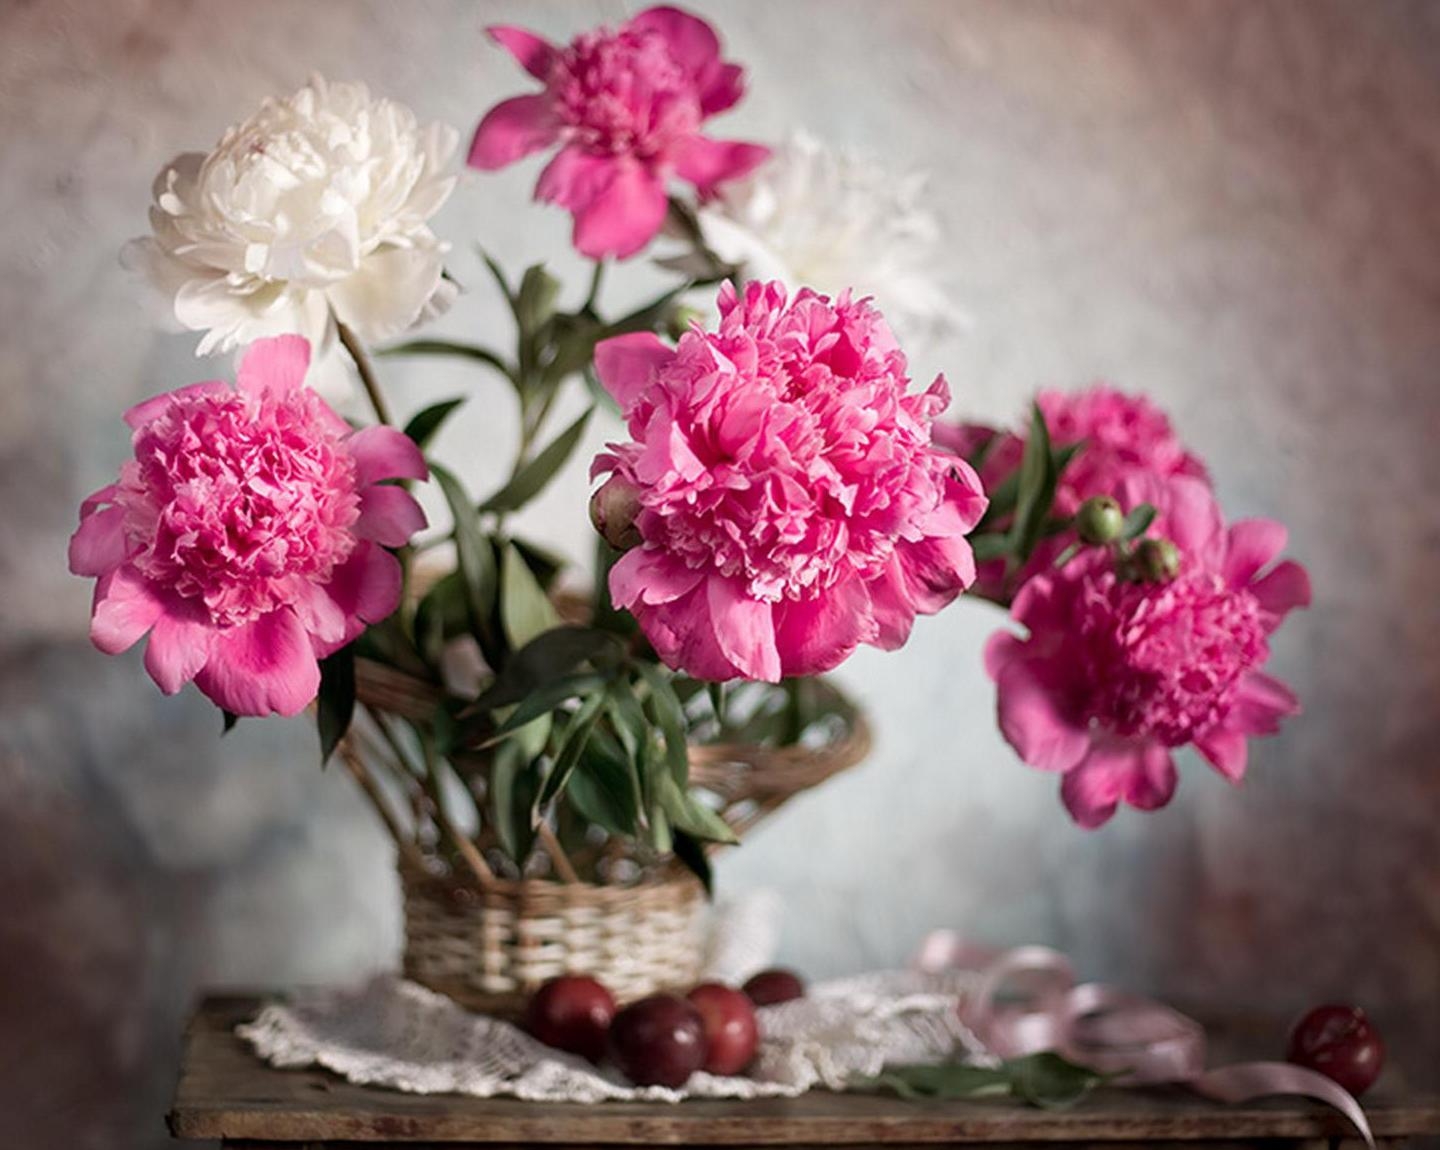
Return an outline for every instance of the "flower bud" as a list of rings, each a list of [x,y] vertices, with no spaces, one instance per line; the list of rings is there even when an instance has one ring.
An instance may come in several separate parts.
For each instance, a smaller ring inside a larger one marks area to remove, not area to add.
[[[693,321],[704,318],[704,313],[695,308],[680,304],[671,310],[666,320],[666,333],[671,340],[677,341],[689,330]]]
[[[1183,558],[1178,548],[1171,540],[1160,538],[1145,538],[1137,544],[1133,557],[1133,568],[1136,578],[1142,581],[1159,583],[1168,582],[1179,574]]]
[[[591,520],[598,533],[615,549],[625,551],[642,542],[635,520],[641,507],[638,488],[627,478],[619,474],[613,474],[592,495],[589,506]]]
[[[1091,545],[1102,545],[1110,543],[1119,538],[1124,530],[1125,516],[1118,502],[1110,496],[1100,495],[1086,500],[1080,507],[1075,517],[1076,529],[1082,541]]]

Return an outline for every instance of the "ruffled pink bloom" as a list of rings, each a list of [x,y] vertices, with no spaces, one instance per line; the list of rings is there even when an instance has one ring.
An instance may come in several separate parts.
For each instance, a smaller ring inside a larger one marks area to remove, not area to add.
[[[1179,493],[1162,511],[1162,521],[1184,557],[1180,576],[1165,584],[1129,582],[1117,575],[1108,551],[1090,551],[1063,567],[1029,579],[1016,597],[1012,614],[1029,632],[1024,638],[1002,631],[986,646],[986,667],[997,684],[999,721],[1003,734],[1027,764],[1063,773],[1062,799],[1076,823],[1091,828],[1108,821],[1121,801],[1147,811],[1167,804],[1177,784],[1171,750],[1190,743],[1226,778],[1237,783],[1245,773],[1248,737],[1276,733],[1283,718],[1299,712],[1298,701],[1289,688],[1262,670],[1269,656],[1268,638],[1291,609],[1308,605],[1311,591],[1305,569],[1288,559],[1271,566],[1287,542],[1284,526],[1269,520],[1240,521],[1224,531],[1212,497],[1196,479],[1172,478],[1147,494]]]
[[[1116,497],[1127,512],[1136,504],[1127,499],[1127,483],[1140,477],[1196,479],[1210,483],[1204,463],[1185,449],[1164,412],[1143,396],[1127,394],[1099,382],[1078,392],[1042,391],[1036,398],[1055,448],[1084,443],[1063,471],[1052,508],[1055,517],[1071,517],[1086,499],[1101,495]],[[972,461],[983,452],[979,470],[987,489],[994,490],[1020,467],[1027,436],[976,424],[935,425],[936,444]],[[1075,539],[1071,532],[1043,541],[1011,588],[1050,567],[1056,557]],[[977,594],[1002,601],[1007,591],[1004,560],[981,564],[976,583]]]
[[[790,301],[781,283],[749,283],[742,300],[728,282],[720,290],[718,331],[690,330],[673,351],[648,332],[601,342],[595,359],[600,380],[624,411],[632,441],[598,457],[591,473],[620,476],[639,498],[634,523],[642,542],[619,559],[609,578],[613,601],[633,613],[662,660],[701,679],[775,680],[831,670],[864,642],[889,649],[904,644],[916,615],[936,612],[972,582],[975,567],[966,535],[983,513],[987,502],[972,467],[931,446],[931,422],[950,400],[942,377],[923,393],[909,395],[905,359],[880,314],[865,301],[831,300],[804,288]]]
[[[539,177],[536,198],[559,205],[574,214],[574,246],[589,258],[633,256],[660,230],[667,211],[667,180],[673,175],[696,186],[702,197],[709,197],[719,183],[747,174],[769,156],[769,149],[756,144],[713,140],[699,131],[704,120],[735,105],[743,91],[743,69],[720,59],[720,41],[709,23],[671,6],[644,10],[614,31],[603,28],[583,34],[563,49],[517,27],[497,26],[487,30],[545,88],[539,93],[507,99],[486,113],[474,138],[467,163],[480,170],[496,170],[557,143],[562,147]]]
[[[253,342],[239,367],[237,387],[218,381],[195,384],[142,402],[124,416],[133,431],[134,459],[123,464],[118,481],[87,498],[68,552],[71,572],[97,578],[91,628],[94,644],[109,655],[126,650],[148,632],[145,668],[167,695],[193,680],[217,705],[237,715],[297,714],[317,695],[319,659],[340,648],[397,607],[401,591],[401,565],[386,548],[404,545],[426,521],[410,493],[381,479],[427,477],[425,462],[414,442],[388,426],[354,431],[303,383],[310,357],[309,342],[298,336],[283,336]]]

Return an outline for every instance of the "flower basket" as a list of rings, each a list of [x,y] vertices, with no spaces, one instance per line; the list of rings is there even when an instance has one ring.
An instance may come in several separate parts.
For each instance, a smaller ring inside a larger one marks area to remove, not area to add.
[[[587,973],[602,980],[622,1003],[667,988],[693,984],[702,963],[704,889],[693,873],[672,857],[646,863],[629,857],[633,844],[610,841],[585,858],[570,859],[550,829],[542,827],[537,852],[553,877],[506,877],[492,867],[494,837],[487,829],[451,840],[475,844],[448,860],[391,810],[366,760],[386,752],[354,735],[342,752],[345,763],[371,794],[396,840],[406,923],[405,976],[472,1009],[497,1016],[516,1016],[537,987],[563,972]],[[847,705],[843,719],[813,743],[781,746],[710,743],[690,747],[690,781],[739,837],[794,797],[863,760],[872,743],[868,724],[862,713]],[[437,685],[363,658],[356,665],[356,698],[373,712],[415,722],[427,721],[445,696]],[[830,684],[823,685],[834,701],[844,699]]]

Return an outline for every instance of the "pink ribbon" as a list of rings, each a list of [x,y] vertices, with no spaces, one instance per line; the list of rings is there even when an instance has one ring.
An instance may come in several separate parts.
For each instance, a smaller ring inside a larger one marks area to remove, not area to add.
[[[1048,1050],[1126,1084],[1179,1083],[1214,1101],[1233,1104],[1273,1095],[1299,1095],[1322,1101],[1345,1115],[1373,1149],[1375,1143],[1362,1107],[1352,1095],[1323,1074],[1284,1062],[1247,1062],[1207,1071],[1205,1031],[1199,1023],[1164,1004],[1097,983],[1078,984],[1073,967],[1064,954],[1044,946],[1026,946],[1002,952],[965,943],[951,931],[936,931],[925,938],[914,962],[919,970],[972,969],[981,973],[979,988],[961,1006],[961,1020],[987,1049],[1005,1060]]]

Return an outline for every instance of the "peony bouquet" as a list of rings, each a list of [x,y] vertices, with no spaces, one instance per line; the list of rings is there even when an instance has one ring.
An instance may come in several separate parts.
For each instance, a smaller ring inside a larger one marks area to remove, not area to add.
[[[454,189],[457,134],[355,84],[314,81],[227,131],[211,153],[180,155],[155,181],[150,233],[125,252],[207,353],[239,349],[235,379],[194,383],[146,400],[126,413],[134,450],[115,482],[85,499],[69,554],[72,572],[95,579],[92,640],[111,655],[145,640],[144,668],[166,694],[194,682],[226,718],[315,711],[325,759],[338,751],[412,862],[492,876],[625,884],[678,861],[706,878],[706,852],[788,793],[773,779],[737,814],[735,793],[693,765],[706,747],[819,748],[857,727],[856,709],[822,678],[863,645],[899,649],[915,624],[970,590],[1013,616],[985,649],[1003,735],[1027,764],[1059,773],[1065,808],[1089,828],[1125,804],[1149,810],[1169,802],[1177,782],[1172,752],[1189,744],[1229,780],[1243,777],[1248,737],[1273,733],[1298,707],[1294,694],[1264,671],[1270,634],[1310,590],[1273,521],[1223,522],[1205,469],[1152,404],[1106,387],[1041,395],[1017,430],[941,422],[950,397],[944,377],[916,387],[887,312],[907,340],[959,317],[926,264],[938,238],[918,181],[799,133],[778,149],[711,136],[709,122],[742,99],[746,78],[702,19],[662,6],[559,46],[514,26],[488,30],[535,83],[480,119],[467,165],[485,172],[546,152],[534,197],[571,213],[575,249],[594,263],[588,295],[574,311],[558,307],[561,284],[538,264],[517,276],[488,261],[514,322],[514,345],[396,339],[444,311],[458,295],[430,220]],[[375,366],[379,355],[460,356],[514,396],[519,453],[478,497],[427,452],[463,396],[396,419]],[[612,420],[615,440],[591,464],[596,555],[592,588],[517,528],[525,507],[571,459],[591,418]],[[616,316],[603,305],[605,273],[646,252],[677,281],[647,306]],[[359,377],[374,419],[362,427],[341,418],[315,385],[336,372]],[[450,521],[431,529],[412,492],[423,482],[439,488]],[[552,426],[558,398],[578,389],[593,407],[563,429]]]

